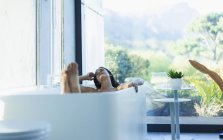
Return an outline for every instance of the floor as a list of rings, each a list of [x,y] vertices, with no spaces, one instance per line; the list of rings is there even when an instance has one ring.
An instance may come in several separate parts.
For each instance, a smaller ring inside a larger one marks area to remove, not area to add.
[[[219,137],[219,133],[181,133],[181,139],[179,140],[223,140],[223,139],[220,139]],[[147,135],[147,140],[171,140],[170,135],[170,133],[151,132],[150,134],[150,131]]]

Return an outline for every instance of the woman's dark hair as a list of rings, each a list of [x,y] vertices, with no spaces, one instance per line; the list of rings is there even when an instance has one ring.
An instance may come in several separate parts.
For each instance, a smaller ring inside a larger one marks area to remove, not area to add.
[[[120,85],[115,79],[112,73],[111,74],[111,70],[110,72],[107,68],[103,67],[99,67],[104,69],[109,73],[110,77],[112,86],[116,88],[117,87]],[[96,77],[96,74],[94,77],[94,82],[97,89],[100,89],[101,88],[101,84],[99,82]]]

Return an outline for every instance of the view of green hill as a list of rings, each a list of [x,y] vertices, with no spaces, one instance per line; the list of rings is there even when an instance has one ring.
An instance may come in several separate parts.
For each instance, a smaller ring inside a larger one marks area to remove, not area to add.
[[[155,15],[149,15],[145,13],[145,15],[135,16],[137,15],[131,16],[132,15],[127,16],[123,16],[111,10],[105,9],[104,22],[105,20],[105,37],[106,41],[111,43],[115,45],[119,45],[130,48],[135,47],[145,47],[149,48],[152,47],[150,43],[152,39],[153,40],[166,41],[171,40],[169,41],[174,41],[182,37],[184,30],[185,26],[193,20],[197,15],[198,17],[198,12],[190,7],[186,3],[181,3],[171,7],[166,11],[162,13],[158,13]]]
[[[105,10],[104,18],[105,36],[105,61],[106,65],[113,73],[116,79],[121,83],[130,77],[140,77],[154,85],[159,84],[168,84],[168,80],[165,76],[165,73],[170,69],[180,70],[184,75],[183,79],[185,85],[193,85],[198,91],[183,91],[179,93],[179,97],[186,98],[190,98],[192,101],[182,105],[180,116],[197,116],[208,117],[223,116],[223,97],[220,88],[208,77],[191,66],[188,60],[192,59],[200,62],[215,71],[223,77],[222,69],[223,65],[223,12],[213,12],[213,9],[202,14],[198,7],[202,5],[196,5],[195,9],[190,7],[187,3],[179,3],[163,9],[155,14],[150,14],[146,13],[141,15],[133,14],[122,14],[115,12],[112,10]],[[162,107],[148,111],[146,115],[164,116],[169,115],[169,109],[163,106]],[[169,98],[173,97],[172,92],[165,92],[165,96]]]

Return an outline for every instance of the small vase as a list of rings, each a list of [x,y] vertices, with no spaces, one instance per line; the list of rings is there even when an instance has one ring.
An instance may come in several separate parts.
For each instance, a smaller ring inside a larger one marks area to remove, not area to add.
[[[178,78],[174,79],[170,79],[170,85],[172,89],[180,89],[182,85],[182,79],[181,78]]]

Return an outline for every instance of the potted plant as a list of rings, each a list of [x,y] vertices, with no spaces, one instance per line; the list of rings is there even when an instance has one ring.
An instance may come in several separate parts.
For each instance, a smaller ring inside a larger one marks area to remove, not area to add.
[[[170,79],[170,86],[174,89],[180,89],[182,84],[182,77],[184,76],[182,72],[171,69],[172,70],[169,70],[167,74]]]

